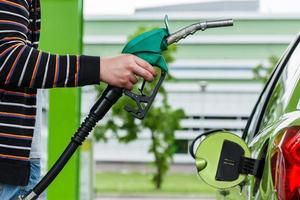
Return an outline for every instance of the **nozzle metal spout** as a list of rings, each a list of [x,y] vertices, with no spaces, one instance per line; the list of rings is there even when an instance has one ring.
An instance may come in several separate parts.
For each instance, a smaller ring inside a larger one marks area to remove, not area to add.
[[[226,19],[224,20],[219,20],[200,22],[196,23],[188,26],[170,35],[166,40],[168,45],[178,42],[180,40],[185,38],[189,35],[191,35],[200,30],[204,31],[205,30],[209,28],[217,28],[222,27],[233,26],[233,19]]]
[[[222,27],[233,26],[233,19],[227,19],[225,20],[217,20],[211,21],[201,22],[205,25],[203,26],[206,26],[204,30],[208,28],[215,28]]]

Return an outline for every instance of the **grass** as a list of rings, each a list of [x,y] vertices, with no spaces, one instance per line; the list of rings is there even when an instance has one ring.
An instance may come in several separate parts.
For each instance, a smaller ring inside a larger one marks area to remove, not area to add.
[[[98,173],[96,179],[96,189],[98,194],[106,194],[129,195],[143,195],[147,194],[156,195],[204,195],[214,195],[215,190],[206,184],[201,180],[194,174],[188,175],[179,173],[167,175],[161,190],[155,190],[154,185],[151,181],[152,174],[130,173]]]

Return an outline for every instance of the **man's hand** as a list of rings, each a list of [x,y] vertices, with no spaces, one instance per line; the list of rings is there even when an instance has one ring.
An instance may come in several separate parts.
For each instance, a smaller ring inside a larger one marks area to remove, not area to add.
[[[119,56],[110,58],[102,58],[100,65],[100,80],[114,86],[131,90],[134,84],[138,81],[136,76],[139,76],[143,78],[148,81],[152,81],[156,73],[153,67],[147,62],[133,55],[129,54],[124,54]]]

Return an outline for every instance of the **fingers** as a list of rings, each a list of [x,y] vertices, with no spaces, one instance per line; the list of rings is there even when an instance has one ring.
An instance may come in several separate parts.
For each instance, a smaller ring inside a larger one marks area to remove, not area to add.
[[[142,59],[136,56],[135,57],[135,62],[140,66],[149,72],[154,76],[156,75],[156,72],[152,65],[149,64],[149,63]]]
[[[129,80],[130,78],[130,82],[133,84],[135,84],[139,81],[138,80],[136,76],[132,74],[131,76],[130,74]]]
[[[130,90],[134,89],[133,88],[133,84],[130,82],[129,82],[125,85],[125,89]]]
[[[134,84],[138,82],[137,76],[141,77],[147,81],[152,81],[156,74],[155,70],[149,63],[142,59],[138,57],[131,54],[125,54],[116,57],[110,58],[106,58],[101,59],[101,65],[100,72],[101,80],[111,85],[128,89],[126,90],[131,90]]]
[[[139,76],[144,78],[144,79],[148,81],[152,81],[154,78],[153,74],[148,71],[147,70],[143,68],[138,65],[136,65],[133,69],[133,73]]]
[[[122,87],[123,87],[128,90],[132,90],[132,89],[135,83],[136,84],[138,81],[137,77],[133,74],[130,74],[129,77],[128,81],[124,82],[126,83],[121,86]]]

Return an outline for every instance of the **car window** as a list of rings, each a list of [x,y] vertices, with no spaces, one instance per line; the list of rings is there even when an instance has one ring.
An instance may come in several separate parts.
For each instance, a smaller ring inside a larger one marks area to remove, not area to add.
[[[284,112],[284,110],[287,106],[289,102],[290,97],[292,94],[293,90],[297,83],[298,82],[300,65],[300,45],[298,45],[291,55],[282,72],[280,77],[277,82],[275,88],[272,93],[271,98],[270,98],[265,112],[262,118],[261,123],[258,129],[262,129],[272,123],[278,120],[280,116],[282,116]]]
[[[279,78],[290,57],[294,50],[297,46],[299,42],[299,37],[297,37],[296,41],[292,43],[291,44],[287,49],[281,58],[277,65],[273,71],[260,96],[250,116],[244,131],[242,138],[247,141],[251,141],[254,136],[257,135],[258,131],[261,126],[261,125],[266,123],[267,119],[267,116],[264,120],[265,113],[267,109],[267,106],[272,94],[272,91],[276,91],[274,89]],[[271,108],[269,108],[268,113],[272,113]],[[263,119],[265,123],[261,123]],[[276,99],[275,96],[277,95],[274,95],[274,99]]]
[[[243,139],[246,139],[246,136],[248,140],[253,137],[255,133],[254,132],[256,128],[258,122],[259,116],[261,113],[267,97],[267,95],[270,89],[271,81],[269,81],[273,78],[270,78],[268,83],[267,83],[260,96],[254,108],[248,121],[245,129],[243,135]],[[274,74],[276,70],[274,70],[273,74]]]

